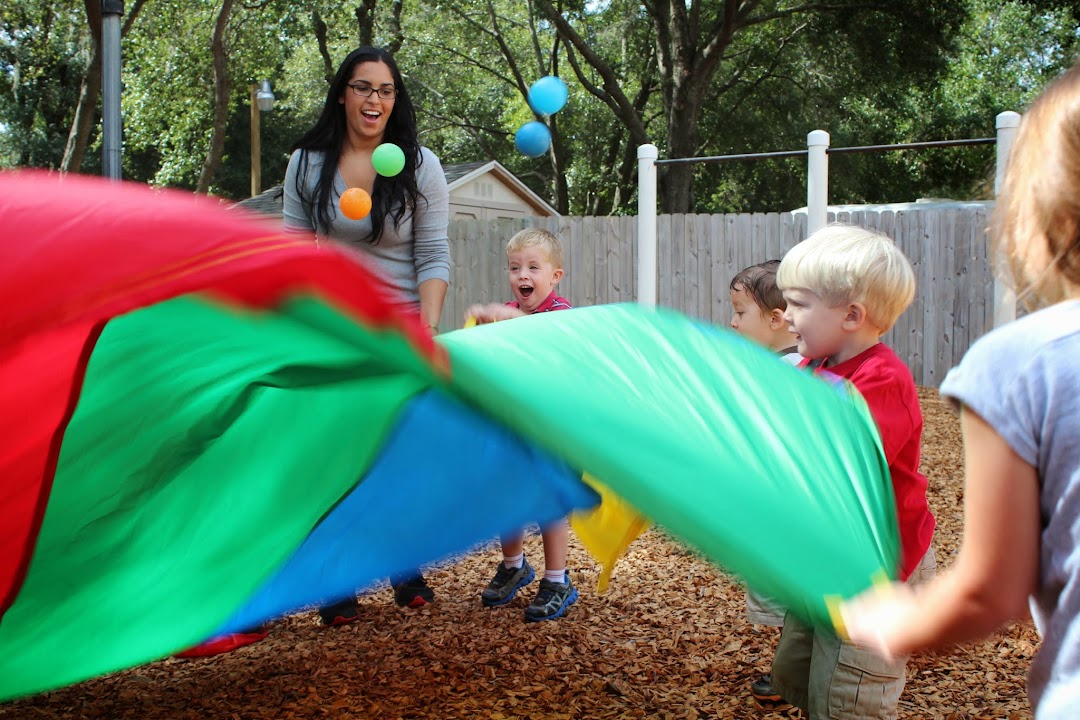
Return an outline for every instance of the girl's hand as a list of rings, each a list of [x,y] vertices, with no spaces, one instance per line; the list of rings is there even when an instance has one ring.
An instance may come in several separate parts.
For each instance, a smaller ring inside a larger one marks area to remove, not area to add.
[[[890,583],[875,587],[842,604],[840,608],[840,615],[843,626],[840,630],[850,643],[864,647],[890,660],[907,655],[904,639],[917,624],[921,613],[915,591],[909,585],[902,583]]]

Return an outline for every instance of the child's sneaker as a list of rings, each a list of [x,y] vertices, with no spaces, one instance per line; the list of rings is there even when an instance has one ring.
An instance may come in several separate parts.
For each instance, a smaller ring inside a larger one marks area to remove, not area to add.
[[[576,601],[578,594],[567,572],[564,583],[557,583],[545,579],[541,580],[537,596],[525,611],[525,622],[534,622],[559,618],[566,612],[567,608]]]
[[[396,604],[400,607],[418,608],[434,602],[434,594],[421,573],[417,575],[400,581],[392,581]]]
[[[326,626],[338,626],[350,623],[358,619],[358,610],[355,597],[350,597],[338,602],[318,608],[322,624]]]
[[[535,571],[524,558],[521,568],[508,568],[500,560],[495,576],[484,589],[481,596],[483,605],[490,607],[500,606],[509,603],[515,596],[518,590],[531,583],[535,576]]]
[[[756,701],[763,709],[770,710],[784,710],[790,708],[791,704],[786,701],[772,686],[771,681],[771,675],[766,674],[751,683],[751,693]]]

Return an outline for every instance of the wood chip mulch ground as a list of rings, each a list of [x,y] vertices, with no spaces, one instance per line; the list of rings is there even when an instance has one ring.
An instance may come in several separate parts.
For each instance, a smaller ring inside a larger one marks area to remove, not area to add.
[[[778,720],[786,715],[760,711],[748,695],[748,684],[768,667],[778,630],[751,626],[745,621],[742,590],[734,581],[654,529],[636,542],[616,570],[611,590],[602,597],[592,592],[599,567],[578,545],[572,545],[569,566],[583,596],[563,620],[525,625],[521,615],[532,593],[496,610],[481,608],[478,592],[491,576],[498,556],[495,545],[427,573],[438,602],[418,610],[397,609],[388,588],[379,588],[361,598],[361,621],[340,628],[322,629],[314,612],[272,623],[268,639],[226,655],[194,660],[169,659],[0,706],[0,720],[66,719],[152,720],[177,719],[266,720],[272,718],[368,718],[530,720],[637,718],[692,720],[703,718]],[[962,720],[1032,717],[1024,689],[1024,676],[1038,641],[1029,620],[1006,628],[988,640],[949,653],[918,656],[908,664],[908,684],[900,702],[899,717]],[[923,463],[939,525],[935,540],[940,565],[947,566],[961,540],[962,455],[958,421],[930,389],[920,389],[926,422]],[[529,538],[525,552],[537,561],[543,558],[538,536]]]

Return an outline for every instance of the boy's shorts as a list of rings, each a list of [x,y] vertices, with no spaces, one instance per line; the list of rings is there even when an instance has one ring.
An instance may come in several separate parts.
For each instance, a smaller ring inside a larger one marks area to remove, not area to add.
[[[758,594],[748,589],[745,594],[745,602],[748,621],[753,624],[779,627],[783,627],[786,610],[774,600],[766,596]]]
[[[833,632],[816,631],[789,614],[785,618],[783,629],[773,662],[771,679],[774,690],[788,701],[806,711],[812,720],[894,720],[897,716],[897,704],[905,684],[906,656],[889,661],[868,650],[845,643]],[[907,581],[912,585],[926,583],[936,575],[936,556],[931,546]]]

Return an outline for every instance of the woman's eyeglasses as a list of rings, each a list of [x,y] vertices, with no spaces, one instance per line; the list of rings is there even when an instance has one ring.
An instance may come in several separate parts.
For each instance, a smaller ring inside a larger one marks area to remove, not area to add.
[[[373,92],[377,94],[380,99],[387,100],[391,100],[395,98],[397,94],[397,89],[392,86],[382,86],[377,89],[367,84],[361,84],[347,84],[356,96],[363,98],[370,97]]]

